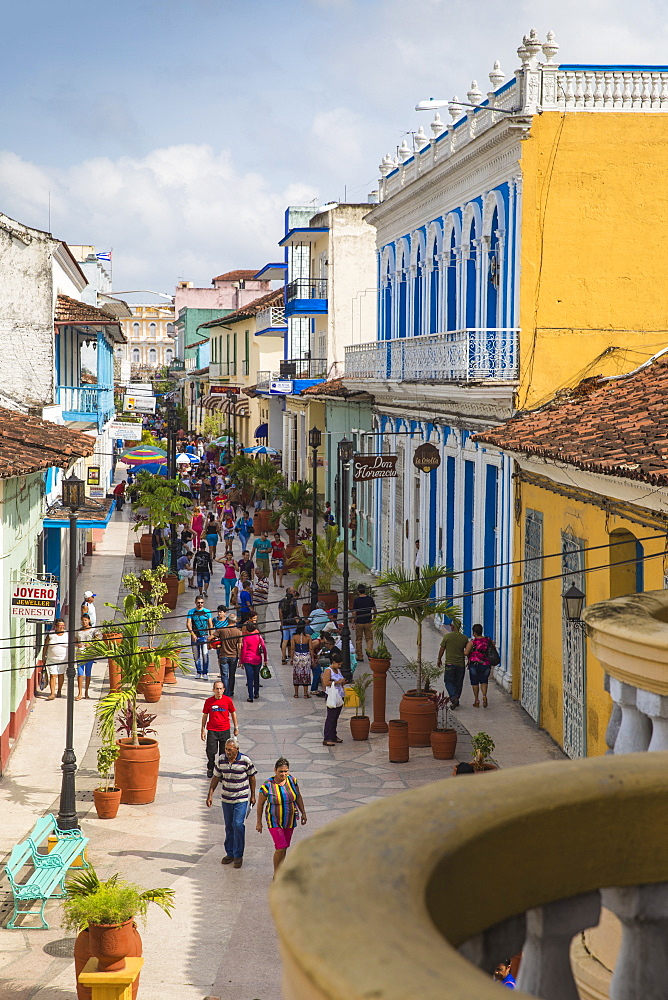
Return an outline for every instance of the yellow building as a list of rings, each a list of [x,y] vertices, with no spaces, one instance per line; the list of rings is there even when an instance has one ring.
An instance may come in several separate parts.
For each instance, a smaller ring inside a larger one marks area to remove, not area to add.
[[[520,415],[497,428],[477,435],[477,441],[514,457],[515,568],[514,583],[519,584],[513,626],[514,639],[513,692],[530,715],[572,756],[604,754],[611,707],[602,666],[592,652],[582,627],[566,620],[562,596],[574,584],[583,594],[586,605],[634,593],[666,588],[666,539],[668,527],[668,420],[665,403],[668,386],[668,355],[663,354],[627,376],[590,380],[564,398],[540,409]]]
[[[137,373],[146,368],[157,368],[170,365],[175,356],[175,341],[174,308],[172,304],[154,304],[130,304],[132,317],[122,320],[123,331],[128,341],[126,352],[127,358],[134,367]]]

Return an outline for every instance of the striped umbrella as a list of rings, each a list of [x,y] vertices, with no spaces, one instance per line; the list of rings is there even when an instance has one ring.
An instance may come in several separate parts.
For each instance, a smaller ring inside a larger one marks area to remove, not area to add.
[[[126,465],[135,467],[150,464],[160,463],[166,460],[167,455],[165,450],[153,446],[145,445],[141,445],[132,448],[126,449],[122,454],[120,458]]]

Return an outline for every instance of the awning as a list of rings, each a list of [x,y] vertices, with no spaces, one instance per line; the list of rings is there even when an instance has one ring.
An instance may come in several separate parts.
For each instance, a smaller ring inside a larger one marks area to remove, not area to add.
[[[81,515],[77,517],[77,529],[102,528],[106,528],[116,508],[115,496],[107,496],[104,501],[100,501],[100,511],[99,515],[93,514]],[[44,527],[53,528],[63,528],[69,526],[69,518],[62,516],[47,516],[43,517],[43,523]]]
[[[254,435],[255,439],[262,439],[268,437],[268,423],[261,423],[256,429]]]

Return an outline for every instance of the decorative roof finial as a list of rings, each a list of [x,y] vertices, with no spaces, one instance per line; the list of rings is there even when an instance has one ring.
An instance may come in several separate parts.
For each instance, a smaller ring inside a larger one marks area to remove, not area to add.
[[[388,152],[382,159],[379,168],[380,175],[385,178],[391,171],[393,167],[393,160],[390,154]]]
[[[505,73],[502,71],[499,60],[495,60],[492,71],[489,74],[489,79],[493,90],[497,90],[505,80]]]
[[[547,34],[546,41],[542,46],[542,50],[547,64],[553,64],[556,55],[560,47],[556,42],[554,32],[550,30]]]
[[[453,122],[457,121],[463,114],[463,110],[458,98],[455,94],[448,106],[448,110]]]
[[[429,142],[429,140],[425,133],[422,125],[420,125],[417,131],[414,136],[414,143],[416,148],[418,152],[422,150]]]
[[[398,158],[400,163],[404,163],[405,161],[411,158],[413,154],[412,150],[408,147],[407,140],[404,138],[398,151]]]
[[[483,97],[483,93],[479,90],[476,79],[471,82],[471,87],[467,94],[470,104],[478,104],[482,101]]]
[[[434,119],[431,123],[431,129],[434,137],[438,137],[445,129],[446,127],[442,120],[438,111],[435,111]]]
[[[523,43],[525,48],[529,55],[529,59],[533,59],[541,49],[541,43],[537,36],[536,29],[531,28],[528,36],[524,36]]]

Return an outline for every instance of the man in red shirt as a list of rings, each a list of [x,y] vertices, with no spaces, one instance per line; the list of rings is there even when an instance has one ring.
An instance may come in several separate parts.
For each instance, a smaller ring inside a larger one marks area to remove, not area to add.
[[[224,684],[220,681],[216,681],[213,685],[213,696],[206,700],[203,707],[201,730],[201,739],[206,742],[206,751],[208,763],[207,774],[209,778],[213,777],[214,765],[218,756],[224,753],[225,743],[231,737],[230,726],[230,714],[234,730],[234,735],[238,736],[239,732],[236,711],[232,699],[224,694]]]

